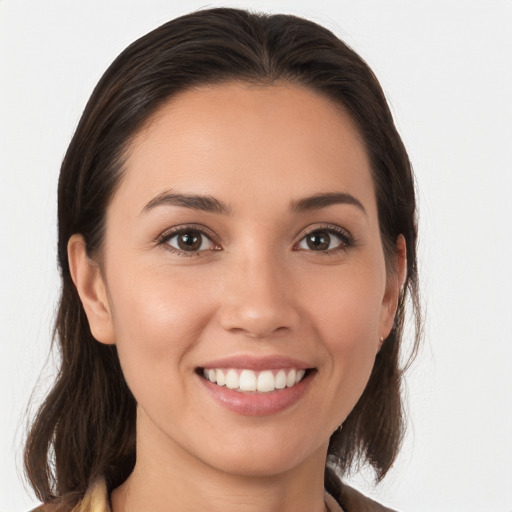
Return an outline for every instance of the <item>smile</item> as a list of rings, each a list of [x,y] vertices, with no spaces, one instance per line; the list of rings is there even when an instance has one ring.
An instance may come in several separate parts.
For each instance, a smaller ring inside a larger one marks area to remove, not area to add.
[[[284,355],[270,355],[259,357],[249,355],[239,354],[224,358],[220,358],[206,362],[196,368],[196,374],[203,388],[211,398],[221,406],[237,414],[245,416],[267,416],[281,413],[299,403],[313,385],[318,371],[309,361],[292,358]]]
[[[306,374],[306,370],[293,368],[256,371],[248,369],[226,368],[204,368],[202,371],[203,377],[218,386],[224,386],[229,389],[244,393],[254,392],[261,393],[268,393],[287,388],[291,388],[300,383]]]

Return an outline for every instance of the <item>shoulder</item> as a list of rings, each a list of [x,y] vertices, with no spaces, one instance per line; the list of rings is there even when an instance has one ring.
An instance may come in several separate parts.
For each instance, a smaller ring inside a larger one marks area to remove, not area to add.
[[[62,508],[66,506],[60,501],[58,502],[54,502],[43,504],[31,510],[30,512],[60,512],[64,510],[70,510],[70,507]]]
[[[60,502],[55,502],[43,504],[31,510],[30,512],[74,512],[75,508],[73,505],[65,504],[59,501]]]
[[[344,512],[396,512],[393,510],[388,508],[365,496],[355,489],[345,484],[342,484],[339,497],[339,502]]]
[[[57,512],[58,510],[58,506],[50,503],[51,504],[44,504],[37,507],[31,510],[30,512]]]

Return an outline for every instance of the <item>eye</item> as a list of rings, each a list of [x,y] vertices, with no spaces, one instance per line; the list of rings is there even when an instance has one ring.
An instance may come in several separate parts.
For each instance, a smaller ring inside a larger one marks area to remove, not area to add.
[[[321,252],[329,252],[348,248],[351,244],[350,238],[345,234],[331,228],[325,228],[323,229],[319,229],[312,231],[301,239],[297,247],[302,250]]]
[[[162,238],[161,243],[168,245],[170,249],[181,253],[185,252],[190,253],[196,253],[202,251],[217,249],[217,245],[204,233],[197,229],[186,228],[175,231],[166,235]]]

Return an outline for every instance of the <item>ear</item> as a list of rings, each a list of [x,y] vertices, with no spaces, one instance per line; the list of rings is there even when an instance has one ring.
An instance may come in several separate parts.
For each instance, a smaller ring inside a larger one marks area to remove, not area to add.
[[[398,305],[398,300],[407,276],[407,255],[405,238],[401,235],[399,235],[396,242],[395,251],[395,257],[393,263],[393,268],[391,272],[388,272],[385,294],[383,300],[381,311],[380,326],[380,345],[388,337],[392,329]]]
[[[87,316],[91,332],[94,338],[98,341],[105,344],[115,344],[115,336],[110,305],[108,299],[106,287],[98,264],[91,259],[87,254],[85,241],[82,235],[75,234],[69,239],[67,247],[68,258],[71,276],[76,288]]]

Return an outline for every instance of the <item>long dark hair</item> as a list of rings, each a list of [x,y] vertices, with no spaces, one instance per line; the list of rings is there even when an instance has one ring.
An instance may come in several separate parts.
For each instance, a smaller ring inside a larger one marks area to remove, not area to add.
[[[67,256],[67,243],[72,234],[81,233],[85,238],[88,254],[93,255],[101,249],[106,209],[123,173],[123,159],[131,140],[143,123],[171,96],[193,86],[235,81],[263,84],[286,81],[308,87],[343,105],[356,122],[370,158],[377,199],[380,228],[387,262],[392,261],[397,236],[404,235],[407,247],[407,279],[400,296],[394,326],[377,357],[367,388],[341,428],[330,439],[328,464],[337,470],[326,470],[326,485],[334,494],[339,484],[338,477],[357,463],[367,462],[375,469],[377,479],[383,478],[396,457],[403,431],[403,419],[400,387],[403,371],[399,359],[406,302],[411,303],[417,327],[413,350],[417,347],[420,323],[416,253],[417,234],[414,184],[410,163],[379,84],[369,67],[357,54],[328,30],[312,22],[294,16],[257,14],[235,9],[218,8],[193,13],[170,21],[131,44],[109,67],[92,94],[63,161],[58,188],[58,214],[59,228],[58,255],[62,281],[62,291],[55,330],[62,360],[55,385],[39,410],[28,437],[25,454],[26,471],[37,496],[44,502],[60,499],[72,505],[82,496],[91,480],[103,474],[110,489],[120,485],[132,471],[135,461],[135,401],[124,380],[115,347],[98,343],[91,334],[85,313],[71,278]]]

